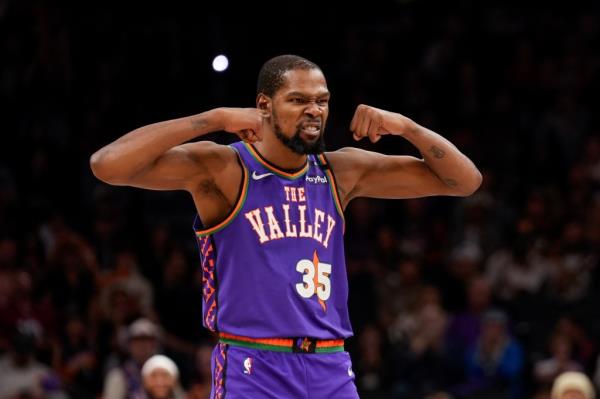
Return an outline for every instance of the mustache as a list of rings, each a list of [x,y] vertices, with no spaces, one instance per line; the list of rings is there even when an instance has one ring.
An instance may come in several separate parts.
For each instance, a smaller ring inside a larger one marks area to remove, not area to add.
[[[307,125],[312,126],[316,126],[320,127],[324,124],[323,123],[321,118],[305,118],[301,120],[297,126],[298,127],[304,126]]]

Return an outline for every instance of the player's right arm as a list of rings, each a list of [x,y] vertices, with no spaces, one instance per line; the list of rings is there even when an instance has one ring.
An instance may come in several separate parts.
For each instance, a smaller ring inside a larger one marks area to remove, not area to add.
[[[206,141],[190,143],[185,142],[215,131],[225,131],[236,134],[247,141],[253,142],[260,139],[260,128],[262,120],[256,108],[217,108],[197,115],[152,124],[135,129],[97,151],[90,158],[91,169],[97,178],[111,185],[124,185],[157,190],[182,190],[193,191],[204,181],[212,181],[218,174],[228,170],[232,164],[237,164],[234,152],[227,147]]]

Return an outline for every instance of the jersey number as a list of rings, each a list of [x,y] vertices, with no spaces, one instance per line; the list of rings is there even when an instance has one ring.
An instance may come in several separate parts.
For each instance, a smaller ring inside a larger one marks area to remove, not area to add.
[[[332,268],[330,264],[318,262],[312,262],[306,259],[298,261],[296,268],[297,272],[302,273],[302,282],[296,284],[296,290],[303,298],[311,298],[316,293],[320,300],[325,301],[330,298],[331,290],[331,282],[330,277]]]

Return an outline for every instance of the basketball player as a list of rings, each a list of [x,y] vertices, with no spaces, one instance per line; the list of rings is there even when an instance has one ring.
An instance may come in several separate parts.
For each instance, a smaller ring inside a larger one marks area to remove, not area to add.
[[[360,104],[350,124],[354,139],[368,138],[375,143],[384,135],[401,136],[420,149],[423,159],[406,156],[389,156],[354,148],[325,153],[323,140],[330,96],[323,72],[316,64],[298,56],[284,55],[268,60],[259,72],[256,108],[218,108],[196,115],[144,126],[127,134],[93,154],[91,164],[94,174],[106,183],[158,190],[186,190],[191,194],[198,212],[195,222],[203,273],[203,314],[205,327],[218,333],[220,342],[214,349],[212,360],[213,382],[211,398],[358,398],[349,356],[344,350],[344,339],[352,335],[347,306],[347,283],[343,244],[344,219],[343,211],[352,199],[360,196],[397,199],[441,195],[464,196],[472,194],[481,184],[481,175],[473,163],[447,140],[402,115]],[[243,140],[228,147],[205,141],[186,143],[192,139],[216,131],[233,132]]]

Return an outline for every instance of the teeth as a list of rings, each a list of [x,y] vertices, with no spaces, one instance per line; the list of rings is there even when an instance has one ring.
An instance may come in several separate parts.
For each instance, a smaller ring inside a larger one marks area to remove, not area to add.
[[[319,129],[315,126],[308,126],[304,128],[304,130],[312,132],[317,132],[318,130]]]

